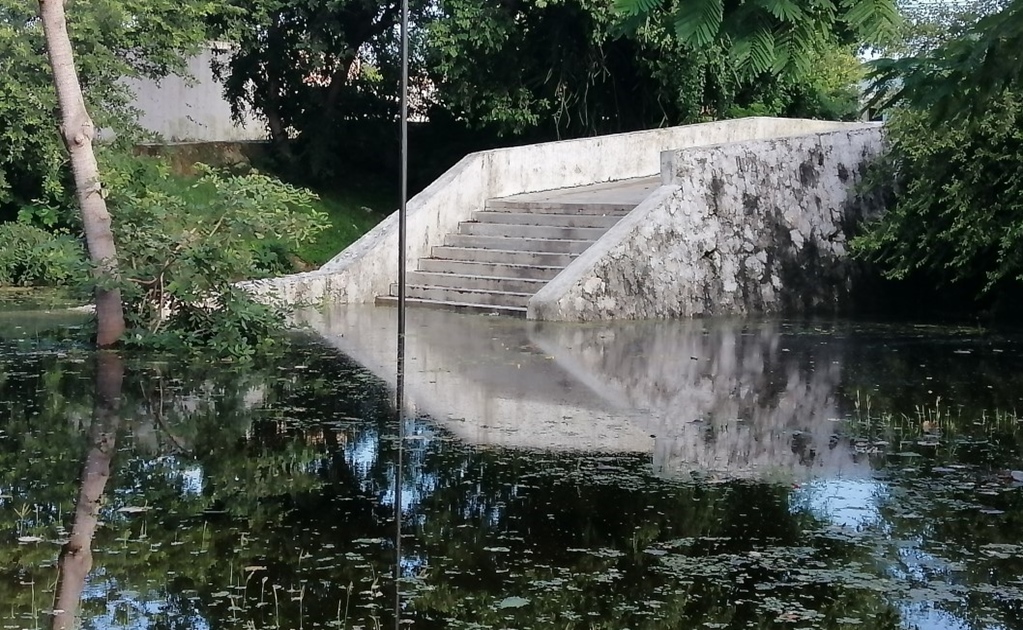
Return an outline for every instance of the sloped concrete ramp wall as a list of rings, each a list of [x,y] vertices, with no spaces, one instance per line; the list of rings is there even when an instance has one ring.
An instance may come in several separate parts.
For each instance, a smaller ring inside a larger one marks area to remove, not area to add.
[[[661,170],[660,155],[665,150],[851,128],[851,124],[811,120],[756,117],[493,150],[468,155],[408,203],[407,229],[408,239],[407,259],[411,270],[419,258],[429,256],[432,247],[442,245],[446,235],[456,230],[459,222],[470,220],[473,212],[482,209],[488,198],[657,175]],[[324,301],[339,303],[372,302],[376,296],[386,294],[397,273],[398,216],[396,212],[319,270],[244,285],[256,295],[274,295],[288,303],[314,303]]]
[[[856,223],[881,208],[855,191],[867,163],[883,149],[882,127],[872,123],[806,135],[678,149],[662,153],[662,186],[535,295],[528,304],[530,319],[570,321],[691,317],[704,315],[810,311],[839,307],[851,288],[853,268],[846,255],[846,244]]]

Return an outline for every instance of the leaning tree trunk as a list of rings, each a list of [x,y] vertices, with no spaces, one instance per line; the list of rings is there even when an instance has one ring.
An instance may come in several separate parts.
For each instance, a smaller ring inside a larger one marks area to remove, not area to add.
[[[120,292],[117,288],[108,288],[117,273],[117,259],[110,218],[101,189],[98,167],[92,147],[95,128],[86,108],[74,62],[72,47],[68,34],[63,0],[38,0],[62,120],[61,132],[70,155],[76,190],[76,195],[81,211],[88,249],[98,275],[95,296],[98,325],[97,342],[98,347],[107,347],[117,342],[125,328]]]
[[[124,370],[122,359],[111,351],[98,352],[94,409],[90,435],[90,449],[86,456],[81,476],[80,489],[70,535],[62,549],[58,560],[59,572],[52,630],[70,630],[81,625],[75,622],[81,599],[92,564],[91,544],[99,523],[101,502],[110,474],[112,456],[115,452],[122,384]]]

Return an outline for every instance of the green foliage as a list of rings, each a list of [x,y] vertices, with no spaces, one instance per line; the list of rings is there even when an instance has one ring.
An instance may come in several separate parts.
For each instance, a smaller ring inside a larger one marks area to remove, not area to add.
[[[767,73],[803,74],[811,69],[810,59],[813,52],[826,47],[835,33],[844,35],[843,43],[871,44],[885,40],[898,28],[901,19],[895,0],[760,0],[753,2],[727,3],[723,0],[616,0],[615,9],[635,22],[667,19],[681,42],[699,50],[716,45],[725,50],[737,69],[748,78]]]
[[[83,246],[79,240],[63,232],[52,232],[20,222],[0,223],[0,286],[54,286],[78,284],[87,279],[88,269]]]
[[[1003,3],[996,0],[991,4],[952,13],[936,22],[926,22],[930,29],[904,47],[917,54],[879,60],[874,63],[873,82],[875,93],[872,104],[883,106],[906,104],[913,107],[930,109],[935,122],[983,114],[989,103],[1001,100],[1004,90],[1015,89],[1023,83],[1023,64],[1020,59],[1023,48],[1023,0],[1009,0]]]
[[[876,101],[890,108],[890,153],[874,173],[893,194],[888,212],[853,243],[853,252],[878,264],[888,277],[897,279],[920,276],[937,285],[955,283],[991,296],[1018,286],[1023,277],[1023,131],[1023,76],[1020,72],[1023,47],[1023,1],[1001,3],[997,0],[921,14],[915,18],[902,43],[892,43],[887,50],[898,57],[875,62]]]
[[[678,37],[672,20],[658,19],[658,12],[623,27],[620,14],[608,3],[589,0],[529,0],[513,4],[463,0],[443,0],[438,17],[429,26],[428,66],[436,89],[436,102],[457,118],[479,127],[494,127],[527,140],[582,136],[714,119],[756,111],[774,115],[846,117],[855,106],[855,79],[846,71],[837,74],[847,81],[839,92],[827,85],[827,95],[819,93],[825,83],[812,73],[779,75],[770,71],[739,72],[730,42],[718,38],[696,45]],[[818,31],[819,47],[805,52],[805,62],[814,71],[841,55],[844,62],[858,65],[849,46],[839,44],[842,33],[829,31],[827,23]],[[774,46],[773,40],[762,38],[746,52],[755,56]],[[687,10],[698,11],[700,3],[686,3]],[[645,3],[646,10],[663,3]]]
[[[338,159],[336,127],[358,120],[394,120],[397,115],[396,93],[398,65],[395,28],[400,14],[398,0],[234,0],[223,4],[220,14],[213,20],[215,36],[233,42],[233,51],[220,62],[218,71],[225,81],[225,93],[237,115],[250,109],[264,118],[288,175],[304,178],[333,176]],[[415,15],[422,15],[426,1],[412,2]]]
[[[265,276],[282,271],[282,256],[321,231],[326,218],[312,208],[314,195],[257,172],[241,175],[222,174],[208,168],[200,168],[200,178],[186,185],[159,161],[138,157],[116,160],[106,169],[110,191],[108,200],[114,220],[113,228],[118,247],[123,296],[131,342],[170,348],[183,348],[241,359],[273,346],[283,323],[279,310],[252,302],[233,284],[240,280]]]
[[[1005,91],[979,115],[935,124],[931,110],[905,110],[894,113],[888,127],[891,149],[886,161],[877,167],[876,176],[894,179],[894,198],[886,214],[852,243],[855,254],[880,265],[888,277],[899,279],[921,271],[939,283],[980,280],[985,292],[1009,282],[1023,280],[1023,101],[1017,92]]]
[[[69,0],[67,6],[69,35],[75,48],[77,69],[89,109],[98,129],[113,129],[124,142],[137,135],[129,90],[122,79],[128,77],[158,77],[182,68],[184,56],[206,41],[205,19],[216,9],[217,3],[201,0],[131,0],[126,2],[111,0]],[[17,0],[0,0],[0,220],[12,220],[23,207],[34,204],[70,209],[73,205],[66,153],[59,135],[55,95],[36,3]]]

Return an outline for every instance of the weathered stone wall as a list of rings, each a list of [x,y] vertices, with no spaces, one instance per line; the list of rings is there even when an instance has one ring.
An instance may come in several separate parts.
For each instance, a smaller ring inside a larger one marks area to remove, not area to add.
[[[506,148],[470,154],[409,201],[407,220],[408,246],[406,253],[409,269],[415,269],[417,260],[430,255],[432,246],[443,245],[445,237],[456,230],[459,222],[468,221],[490,198],[655,175],[659,172],[661,152],[681,148],[789,136],[830,130],[860,128],[859,124],[812,120],[753,117],[740,119]],[[319,270],[244,285],[255,295],[275,295],[288,303],[328,301],[338,303],[372,302],[377,295],[385,295],[397,274],[398,216],[394,213]]]
[[[662,153],[662,187],[534,296],[529,305],[530,319],[578,321],[620,318],[634,319],[773,312],[803,312],[838,308],[850,292],[855,267],[847,258],[846,244],[856,223],[880,208],[871,200],[855,192],[867,163],[882,150],[883,137],[880,125],[863,125],[856,128],[805,135],[681,149]]]

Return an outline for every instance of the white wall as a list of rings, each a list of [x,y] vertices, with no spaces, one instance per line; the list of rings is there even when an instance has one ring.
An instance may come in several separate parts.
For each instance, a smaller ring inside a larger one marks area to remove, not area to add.
[[[217,50],[224,50],[224,47],[212,46],[188,61],[188,72],[192,77],[171,75],[159,81],[130,79],[125,82],[136,94],[135,106],[141,111],[139,122],[144,129],[159,134],[167,143],[192,142],[249,141],[266,139],[267,135],[264,123],[250,115],[241,126],[232,121],[230,107],[223,95],[223,86],[214,78],[211,63]]]

